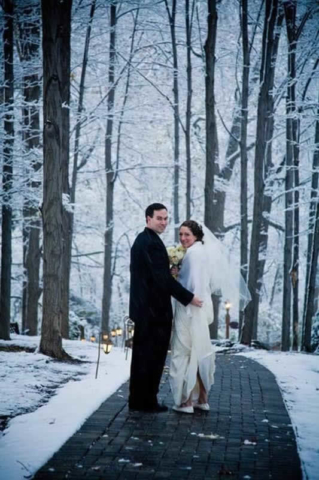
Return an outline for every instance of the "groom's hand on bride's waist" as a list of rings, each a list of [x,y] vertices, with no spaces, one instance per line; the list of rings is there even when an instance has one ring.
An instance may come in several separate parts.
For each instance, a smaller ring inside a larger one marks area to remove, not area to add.
[[[202,307],[203,303],[203,301],[197,297],[195,295],[190,303],[195,306],[200,307]]]

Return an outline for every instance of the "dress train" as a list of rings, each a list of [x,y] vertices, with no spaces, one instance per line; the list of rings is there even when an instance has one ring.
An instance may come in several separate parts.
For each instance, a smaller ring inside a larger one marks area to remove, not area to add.
[[[179,406],[187,401],[190,397],[193,402],[198,402],[199,390],[198,373],[206,391],[208,393],[214,381],[215,363],[215,352],[211,344],[208,324],[211,323],[213,313],[210,307],[211,302],[210,298],[201,309],[190,305],[186,307],[176,301],[175,310],[175,316],[173,332],[171,344],[172,346],[172,354],[170,368],[170,383],[175,405]]]

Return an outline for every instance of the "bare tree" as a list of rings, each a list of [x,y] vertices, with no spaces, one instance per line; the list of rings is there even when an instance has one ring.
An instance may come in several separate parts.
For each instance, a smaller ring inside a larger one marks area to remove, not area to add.
[[[312,12],[311,4],[299,22],[299,27],[296,23],[297,5],[297,0],[290,0],[283,3],[285,15],[288,46],[288,61],[287,70],[288,74],[286,104],[286,193],[286,209],[285,213],[286,223],[285,236],[284,269],[283,309],[282,332],[282,350],[287,351],[290,347],[291,303],[291,293],[292,295],[292,334],[293,340],[292,344],[293,350],[298,350],[299,324],[299,229],[299,165],[300,119],[297,109],[296,93],[297,75],[297,67],[296,56],[298,40]],[[307,56],[304,61],[304,66],[310,57]]]
[[[236,161],[241,158],[241,151],[240,147],[241,143],[242,104],[242,96],[238,85],[234,93],[234,99],[235,105],[233,109],[231,128],[227,128],[219,112],[222,123],[229,136],[225,157],[224,167],[220,169],[218,164],[215,168],[216,186],[214,191],[213,210],[213,230],[218,237],[222,239],[226,231],[224,219],[225,213],[226,195],[225,186],[230,182]],[[253,91],[255,85],[259,79],[260,61],[258,56],[252,71],[252,75],[250,75],[250,65],[245,67],[245,72],[249,79],[248,98]],[[246,52],[245,57],[249,59],[258,27],[263,6],[263,0],[260,5],[249,45],[245,47]],[[247,153],[255,147],[255,141],[246,146]],[[240,34],[243,38],[243,33]]]
[[[269,220],[272,207],[272,190],[276,176],[272,174],[274,170],[274,166],[272,158],[272,141],[274,133],[275,119],[275,104],[274,95],[270,94],[275,88],[275,71],[278,53],[279,44],[284,16],[283,10],[279,7],[275,28],[274,35],[270,45],[272,60],[270,63],[269,80],[269,102],[268,110],[269,114],[266,121],[267,125],[266,134],[267,140],[266,144],[264,170],[264,183],[263,198],[262,202],[263,206],[263,212],[261,218],[261,230],[259,250],[260,254],[258,260],[258,265],[257,269],[258,273],[257,292],[261,292],[264,280],[264,273],[266,264],[268,244],[268,231],[271,224]],[[253,330],[253,338],[257,338],[259,302],[258,302],[254,317]]]
[[[58,359],[63,359],[69,357],[62,347],[61,324],[62,317],[61,300],[62,265],[63,258],[62,191],[63,193],[62,174],[63,117],[62,108],[63,89],[62,82],[63,78],[62,67],[63,44],[65,37],[64,32],[69,30],[69,26],[65,24],[65,20],[71,18],[66,12],[71,10],[72,0],[66,0],[62,3],[54,0],[42,0],[42,27],[43,69],[43,106],[44,128],[43,135],[44,157],[43,186],[43,206],[42,210],[43,222],[43,313],[40,352]]]
[[[298,349],[298,297],[296,298],[298,290],[298,250],[299,242],[298,235],[294,236],[295,221],[299,222],[299,214],[296,219],[296,206],[299,213],[298,199],[294,198],[294,187],[297,194],[297,186],[294,178],[298,171],[298,122],[296,112],[296,48],[297,44],[296,35],[296,2],[292,1],[283,3],[285,13],[288,44],[288,76],[286,106],[286,153],[285,157],[286,161],[285,194],[285,235],[283,284],[282,339],[282,343],[281,347],[284,352],[290,349],[291,301],[291,284],[294,292],[294,349]],[[297,206],[295,203],[297,199]]]
[[[205,94],[206,124],[206,165],[205,188],[205,209],[204,220],[207,227],[214,231],[214,179],[217,168],[218,171],[218,158],[219,152],[216,119],[215,80],[215,67],[216,59],[215,54],[218,17],[217,13],[216,0],[208,0],[208,15],[207,19],[208,25],[208,32],[205,45],[206,63]],[[210,327],[210,334],[212,338],[217,338],[218,324],[218,313],[219,297],[214,294],[212,298],[214,310],[214,321]]]
[[[230,129],[227,128],[219,112],[222,123],[226,130],[229,136],[225,157],[225,165],[221,169],[216,164],[216,178],[218,186],[214,191],[213,212],[213,229],[217,237],[223,238],[225,231],[224,219],[226,199],[226,192],[224,186],[230,182],[236,161],[241,158],[240,147],[241,125],[242,119],[241,112],[241,98],[239,86],[236,86],[234,93],[234,99],[235,105],[233,109],[232,122]],[[260,5],[248,50],[249,57],[251,52],[259,23],[264,0],[262,0]],[[250,87],[248,91],[248,96],[252,91],[259,78],[259,59],[257,59],[251,76]],[[247,147],[247,152],[256,146],[254,142]],[[250,68],[246,69],[248,72],[248,77]]]
[[[191,119],[192,97],[192,26],[192,21],[195,2],[193,1],[191,10],[189,0],[185,0],[185,24],[186,40],[187,82],[187,93],[186,112],[185,133],[186,155],[186,219],[190,219],[191,215]]]
[[[216,120],[215,80],[215,67],[216,59],[215,55],[218,18],[216,4],[216,0],[208,0],[208,33],[205,45],[206,61],[205,96],[206,122],[206,166],[205,189],[205,223],[208,228],[213,229],[214,223],[213,209],[214,193],[214,183],[215,169],[218,168],[218,157],[219,153]]]
[[[60,45],[62,49],[61,54],[62,67],[61,90],[63,108],[62,109],[62,181],[63,201],[64,207],[62,211],[63,245],[63,251],[61,291],[61,332],[63,338],[69,338],[69,303],[70,281],[72,242],[72,214],[67,205],[70,199],[69,173],[70,135],[70,85],[71,63],[71,22],[72,0],[64,7],[64,21],[63,28],[61,32],[62,40]]]
[[[91,32],[92,26],[95,10],[96,4],[96,0],[92,0],[89,19],[86,32],[85,44],[84,48],[82,64],[82,68],[79,89],[79,97],[78,102],[76,123],[75,130],[74,152],[71,189],[71,195],[70,193],[71,204],[74,205],[75,204],[76,194],[77,174],[80,167],[79,164],[79,154],[81,133],[82,121],[81,115],[83,111],[84,105],[84,101],[85,85],[87,68],[89,55],[89,51],[91,36]],[[71,234],[73,234],[74,215],[72,215],[72,221]]]
[[[315,293],[318,262],[319,230],[319,204],[318,199],[319,177],[319,110],[318,108],[315,132],[315,145],[316,147],[313,155],[311,189],[311,197],[309,209],[309,229],[308,240],[307,263],[307,269],[305,289],[305,293],[301,347],[302,351],[311,352],[311,338],[312,320],[315,313]]]
[[[254,195],[253,220],[250,251],[249,274],[248,286],[253,299],[248,305],[245,314],[245,319],[242,331],[241,342],[245,344],[250,344],[252,339],[257,333],[257,323],[259,303],[260,287],[260,282],[262,278],[261,269],[264,264],[261,264],[259,257],[262,243],[262,236],[266,236],[263,215],[266,205],[269,201],[265,194],[265,174],[269,174],[271,162],[271,143],[273,132],[273,100],[272,91],[274,83],[274,70],[275,66],[274,45],[278,36],[275,28],[276,24],[278,9],[278,0],[267,0],[265,6],[265,14],[262,45],[262,59],[260,77],[260,88],[258,101],[254,180]]]
[[[37,0],[30,2],[16,2],[19,6],[18,15],[19,40],[18,49],[23,70],[23,106],[22,110],[23,124],[23,138],[26,161],[25,171],[26,175],[26,191],[24,199],[23,216],[23,260],[24,270],[23,293],[22,324],[22,331],[30,335],[38,335],[38,301],[40,294],[39,278],[40,274],[40,259],[41,255],[40,240],[41,222],[39,216],[38,203],[37,199],[41,183],[36,177],[42,166],[38,151],[40,147],[40,119],[39,102],[41,92],[39,74],[37,65],[39,60],[40,50],[40,4]]]
[[[4,159],[2,177],[2,219],[1,266],[0,301],[0,338],[6,340],[10,340],[11,293],[12,244],[12,208],[11,204],[12,192],[13,168],[14,125],[14,81],[13,58],[13,21],[14,7],[13,0],[3,0],[4,21],[3,40],[4,64],[4,104],[5,108],[4,119],[4,130],[5,136],[3,144],[3,157]]]
[[[242,118],[240,104],[240,96],[237,88],[235,94],[236,107],[235,105],[232,124],[229,132],[229,140],[226,153],[226,159],[225,166],[220,170],[218,160],[219,153],[218,146],[218,139],[216,125],[216,112],[213,117],[211,106],[208,113],[211,117],[211,133],[207,135],[207,125],[208,119],[206,115],[206,126],[207,142],[209,141],[214,152],[214,165],[210,165],[209,168],[213,168],[213,177],[211,171],[206,172],[206,178],[205,195],[209,195],[205,198],[205,224],[208,220],[206,214],[209,215],[210,229],[214,232],[217,237],[222,238],[225,232],[224,218],[226,198],[226,194],[225,189],[220,185],[224,185],[230,181],[236,160],[240,158],[241,154],[239,149],[240,145],[241,125]],[[214,320],[210,327],[211,338],[217,338],[218,328],[218,317],[220,297],[213,294]],[[245,147],[247,151],[253,148],[255,143]],[[209,197],[209,211],[206,212],[206,208],[207,202]],[[252,86],[257,78],[255,74],[252,79]],[[209,193],[209,186],[213,181],[213,187]],[[219,184],[214,188],[216,178]],[[206,149],[206,166],[207,162],[208,154]],[[252,47],[253,39],[252,37],[250,48]],[[208,81],[208,77],[206,73],[206,82]],[[217,17],[215,21],[217,29]],[[249,70],[249,65],[245,70]],[[248,95],[252,88],[248,91]],[[214,101],[214,109],[216,110]]]
[[[78,160],[82,121],[81,115],[83,110],[85,83],[86,73],[91,35],[91,30],[96,4],[96,0],[92,0],[89,19],[86,34],[82,65],[76,123],[75,130],[75,140],[71,188],[69,184],[69,157],[70,153],[69,144],[69,130],[70,124],[69,113],[70,91],[70,83],[68,79],[70,78],[70,40],[71,34],[70,29],[65,33],[66,37],[66,49],[68,49],[68,54],[64,56],[64,66],[63,71],[65,79],[64,81],[63,98],[64,107],[63,110],[63,133],[64,131],[63,140],[64,145],[63,152],[63,188],[65,208],[63,210],[63,237],[64,241],[63,248],[62,301],[62,334],[63,338],[69,338],[69,308],[70,286],[71,263],[74,222],[74,208],[76,193],[77,175],[78,171],[85,162],[80,166]],[[70,209],[66,204],[71,203]]]
[[[108,116],[105,141],[105,165],[107,192],[106,199],[106,226],[105,237],[104,260],[103,292],[102,305],[102,332],[109,332],[110,311],[112,294],[112,282],[114,275],[116,264],[116,257],[112,266],[113,233],[114,211],[113,211],[115,183],[119,175],[120,156],[122,132],[123,120],[125,112],[125,108],[129,94],[132,65],[139,13],[139,9],[137,7],[135,17],[133,14],[133,31],[131,37],[131,42],[129,58],[126,64],[127,70],[127,74],[122,105],[118,122],[116,140],[116,157],[114,163],[112,159],[112,147],[114,120],[114,112],[115,90],[118,82],[115,78],[116,40],[116,27],[118,18],[116,9],[117,1],[110,5],[110,42],[109,65],[109,87],[107,99],[108,111]],[[121,74],[124,72],[123,67]]]
[[[247,280],[248,258],[248,193],[247,170],[247,164],[248,160],[247,155],[247,136],[248,114],[249,82],[250,58],[248,32],[248,0],[241,0],[241,19],[242,41],[243,59],[242,82],[242,89],[241,100],[242,104],[241,113],[241,137],[240,142],[241,164],[241,177],[240,200],[241,223],[240,246],[240,262],[241,274],[246,282]],[[243,317],[241,312],[239,312],[239,317],[240,321],[239,326],[239,333],[241,330]]]
[[[109,315],[111,303],[112,291],[112,282],[111,278],[112,264],[113,227],[114,181],[113,183],[114,172],[112,162],[112,141],[114,121],[114,111],[115,91],[116,87],[115,80],[116,40],[117,10],[117,0],[113,0],[110,5],[110,35],[109,58],[109,70],[108,77],[109,93],[107,99],[107,119],[105,141],[105,164],[106,186],[106,226],[104,238],[104,266],[103,287],[102,310],[102,318],[101,327],[103,333],[109,333]]]
[[[174,209],[174,230],[175,242],[178,242],[179,236],[179,175],[180,161],[179,156],[180,152],[180,143],[179,126],[180,122],[179,105],[179,95],[178,72],[178,60],[176,34],[176,10],[177,0],[172,0],[172,8],[170,12],[167,0],[165,0],[165,4],[168,16],[170,28],[173,58],[173,91],[174,101],[173,105],[174,117],[174,182],[173,187]]]

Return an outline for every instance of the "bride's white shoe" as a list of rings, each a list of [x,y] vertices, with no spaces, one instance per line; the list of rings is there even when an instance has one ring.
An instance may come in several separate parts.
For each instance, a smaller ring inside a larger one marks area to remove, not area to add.
[[[191,414],[195,413],[194,412],[194,410],[193,406],[187,406],[183,407],[173,406],[173,410],[177,412]]]
[[[205,411],[209,411],[210,409],[210,407],[208,403],[202,403],[204,404],[196,403],[198,404],[194,404],[194,409],[199,409]]]

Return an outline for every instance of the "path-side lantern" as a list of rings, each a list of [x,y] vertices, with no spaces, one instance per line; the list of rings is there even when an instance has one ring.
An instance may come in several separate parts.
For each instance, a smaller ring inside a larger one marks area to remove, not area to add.
[[[117,326],[116,329],[116,335],[118,336],[122,336],[123,332],[123,329],[119,326]]]
[[[133,336],[134,334],[134,323],[127,315],[124,319],[125,329],[125,338],[129,338]]]
[[[229,311],[232,305],[231,304],[228,300],[225,302],[225,308],[227,313],[229,313]]]
[[[90,339],[91,342],[95,342],[96,341],[96,337],[95,336],[91,336]]]
[[[126,355],[126,360],[128,357],[128,352],[129,348],[132,348],[133,344],[134,326],[134,322],[128,317],[130,316],[125,316],[124,319],[124,324],[125,328],[124,333],[124,348]]]
[[[225,318],[226,330],[226,339],[229,339],[229,335],[230,321],[230,316],[229,312],[231,307],[231,303],[227,300],[225,303],[226,314]]]
[[[117,333],[116,334],[116,329],[113,328],[111,331],[111,337],[114,337],[112,338],[116,337]]]
[[[105,341],[107,342],[103,342],[103,350],[105,354],[109,354],[110,353],[112,349],[113,343],[109,338],[108,340]]]
[[[105,354],[109,354],[111,351],[113,344],[113,342],[109,338],[108,334],[103,334],[102,332],[99,333],[98,354],[97,362],[95,379],[97,379],[98,373],[99,364],[101,348],[103,350]]]

